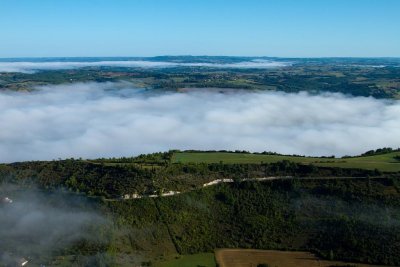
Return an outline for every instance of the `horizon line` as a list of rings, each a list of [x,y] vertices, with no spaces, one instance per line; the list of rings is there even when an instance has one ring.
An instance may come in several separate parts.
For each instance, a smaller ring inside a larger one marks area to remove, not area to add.
[[[67,59],[69,58],[73,59],[80,58],[126,58],[124,59],[133,58],[146,58],[169,57],[216,57],[214,58],[220,57],[243,58],[264,58],[287,59],[400,59],[400,56],[316,56],[300,57],[296,56],[292,57],[272,56],[260,56],[238,55],[209,55],[205,54],[203,55],[171,55],[165,54],[167,55],[138,56],[30,56],[8,57],[0,57],[0,60],[9,59],[58,59],[63,58]]]

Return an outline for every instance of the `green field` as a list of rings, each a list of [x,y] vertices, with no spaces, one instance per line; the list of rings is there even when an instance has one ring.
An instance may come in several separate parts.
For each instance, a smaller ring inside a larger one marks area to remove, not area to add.
[[[293,162],[307,164],[313,164],[317,166],[323,166],[347,168],[358,168],[372,170],[377,169],[386,172],[396,172],[400,171],[400,162],[393,157],[400,155],[400,152],[395,152],[378,155],[347,158],[329,158],[307,157],[292,156],[272,155],[238,153],[220,152],[178,152],[173,155],[172,160],[173,163],[217,163],[222,162],[226,164],[245,163],[251,163],[255,164],[264,163],[272,163],[284,160],[288,160]]]
[[[158,262],[153,265],[156,267],[178,267],[176,266],[183,267],[196,267],[200,266],[205,267],[215,267],[216,265],[215,258],[213,253],[199,253],[201,254],[185,255],[180,255],[178,256],[174,259],[162,262]]]

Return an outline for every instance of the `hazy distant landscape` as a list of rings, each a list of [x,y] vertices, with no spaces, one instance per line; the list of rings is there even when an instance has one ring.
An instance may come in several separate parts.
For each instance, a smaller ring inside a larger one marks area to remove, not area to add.
[[[45,84],[53,84],[96,81],[96,82],[115,81],[127,81],[136,83],[141,86],[167,90],[178,90],[184,88],[231,88],[252,90],[282,91],[291,93],[305,91],[312,93],[330,92],[356,96],[373,96],[377,98],[398,98],[398,78],[400,63],[399,58],[287,58],[245,57],[165,56],[148,58],[53,58],[35,59],[29,58],[0,60],[1,84],[2,88],[13,90],[32,90],[33,87]]]

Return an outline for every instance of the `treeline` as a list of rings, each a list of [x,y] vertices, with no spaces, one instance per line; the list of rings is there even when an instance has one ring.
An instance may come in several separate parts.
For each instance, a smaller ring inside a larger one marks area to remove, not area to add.
[[[395,152],[399,152],[400,150],[400,148],[395,149],[388,147],[383,147],[385,148],[381,148],[374,150],[370,150],[360,155],[363,156],[369,156],[385,154]]]
[[[0,181],[5,182],[21,184],[29,186],[32,185],[39,186],[40,188],[51,189],[63,187],[72,191],[85,193],[91,196],[101,196],[109,198],[114,198],[119,197],[126,191],[135,192],[145,192],[153,190],[152,183],[152,179],[155,175],[155,171],[151,169],[144,169],[132,165],[124,166],[108,166],[101,164],[96,164],[78,160],[62,160],[60,161],[38,162],[28,162],[5,165],[0,166]]]
[[[377,170],[373,171],[358,169],[345,169],[334,167],[319,167],[312,165],[305,165],[285,160],[274,163],[250,164],[228,164],[218,163],[208,164],[202,163],[196,164],[192,163],[184,164],[180,163],[170,164],[167,158],[171,155],[167,153],[161,153],[136,158],[144,162],[156,162],[164,164],[156,167],[120,163],[111,165],[100,162],[95,163],[74,159],[56,161],[40,162],[30,162],[16,163],[0,166],[0,181],[10,181],[25,184],[34,184],[47,189],[62,187],[67,188],[72,191],[82,192],[92,196],[102,196],[108,198],[118,198],[125,194],[137,193],[146,195],[165,190],[185,191],[201,187],[205,183],[218,179],[227,178],[239,181],[243,179],[273,176],[314,177],[354,177],[377,176],[382,174]]]
[[[121,157],[115,158],[117,157],[107,158],[102,158],[91,160],[90,161],[90,162],[101,163],[134,163],[141,164],[166,165],[170,162],[172,157],[175,152],[175,150],[171,150],[168,152],[161,152],[146,154],[141,154],[135,157]]]
[[[297,163],[287,160],[284,160],[273,163],[249,164],[226,164],[222,162],[220,163],[186,163],[188,164],[180,163],[171,164],[161,171],[168,176],[170,176],[183,174],[206,175],[218,176],[220,178],[243,179],[248,178],[255,178],[271,176],[282,176],[305,177],[355,177],[378,176],[383,174],[378,170],[370,170],[350,168],[326,167],[316,166],[312,164],[305,164]]]
[[[245,150],[233,150],[235,151],[227,150],[195,150],[191,149],[193,150],[182,150],[184,151],[177,150],[173,150],[174,153],[178,153],[182,152],[187,153],[228,153],[243,154],[268,155],[274,155],[287,156],[306,157],[303,155],[295,155],[297,154],[290,155],[280,154],[276,152],[267,151],[259,152],[252,152]]]
[[[308,157],[304,155],[293,154],[289,155],[290,154],[282,154],[275,152],[268,151],[258,152],[252,152],[245,150],[237,150],[233,151],[227,150],[182,150],[184,151],[177,150],[173,150],[169,152],[178,153],[182,152],[187,153],[231,153],[240,154],[271,155],[285,156],[302,157]],[[375,150],[370,150],[366,152],[359,155],[353,156],[348,156],[348,155],[341,157],[344,158],[349,158],[356,157],[369,156],[386,154],[394,152],[399,152],[400,148],[394,149],[395,148],[385,147],[383,148],[379,148]],[[321,156],[317,158],[336,158],[334,157],[336,156],[333,155],[329,156]]]

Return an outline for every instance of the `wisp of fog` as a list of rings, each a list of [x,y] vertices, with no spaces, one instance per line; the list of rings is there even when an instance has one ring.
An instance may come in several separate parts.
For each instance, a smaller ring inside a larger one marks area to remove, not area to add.
[[[219,68],[259,69],[260,69],[290,66],[292,64],[289,62],[266,60],[257,59],[259,60],[246,61],[233,63],[205,63],[191,62],[171,62],[155,61],[137,60],[115,61],[74,61],[40,61],[32,62],[26,61],[22,62],[20,61],[0,62],[0,72],[14,72],[31,73],[40,70],[50,70],[73,69],[87,67],[120,67],[143,68],[159,68],[182,67],[196,67]]]
[[[381,147],[400,147],[400,102],[393,100],[381,100],[363,97],[351,97],[339,94],[310,95],[306,93],[290,94],[275,92],[248,92],[244,90],[221,93],[217,90],[200,89],[182,93],[170,93],[139,89],[130,84],[118,83],[80,83],[74,84],[42,87],[32,93],[10,92],[0,93],[0,162],[7,162],[30,160],[47,160],[61,158],[79,157],[88,158],[129,156],[152,152],[165,151],[174,149],[273,151],[286,154],[317,155],[353,155]]]
[[[87,230],[106,225],[106,219],[93,209],[89,202],[83,197],[78,196],[61,191],[49,192],[44,192],[30,188],[24,188],[0,183],[0,265],[13,266],[19,261],[29,260],[40,261],[52,256],[60,250],[67,249],[79,241],[86,240],[94,242],[102,242],[98,234],[95,235]],[[7,197],[8,202],[3,201]]]

